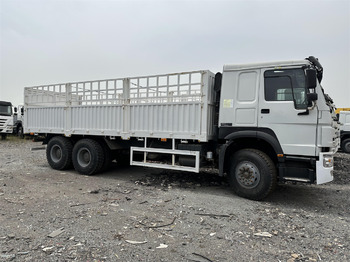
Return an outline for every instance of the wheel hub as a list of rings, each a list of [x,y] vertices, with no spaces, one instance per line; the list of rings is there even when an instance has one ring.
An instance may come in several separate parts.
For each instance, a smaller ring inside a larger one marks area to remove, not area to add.
[[[249,188],[253,188],[257,186],[259,184],[260,180],[260,173],[258,169],[254,163],[246,161],[245,161],[243,162],[242,162],[237,165],[235,175],[238,182],[242,187]]]
[[[86,148],[81,148],[81,150],[80,148],[78,152],[77,156],[78,154],[77,160],[79,164],[81,167],[85,167],[88,166],[91,160],[91,155],[90,151]]]
[[[60,161],[62,157],[62,150],[60,146],[56,145],[54,145],[51,149],[50,155],[51,153],[51,158],[55,163],[56,161],[56,163]]]
[[[350,143],[347,143],[345,146],[346,152],[350,152]]]

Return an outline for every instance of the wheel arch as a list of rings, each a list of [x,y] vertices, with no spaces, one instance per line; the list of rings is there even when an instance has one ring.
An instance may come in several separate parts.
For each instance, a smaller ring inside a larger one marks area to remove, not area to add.
[[[275,163],[284,161],[282,148],[277,138],[273,135],[263,131],[249,130],[247,131],[239,131],[229,134],[225,137],[226,143],[220,148],[219,159],[219,175],[223,176],[228,170],[231,155],[235,152],[241,149],[246,148],[250,148],[259,150],[267,154],[272,160]]]
[[[82,135],[78,135],[66,136],[63,134],[62,134],[49,133],[45,135],[45,139],[43,140],[43,144],[46,144],[54,137],[60,136],[65,138],[69,140],[73,143],[73,145],[77,142],[82,139],[89,139],[94,140],[98,142],[103,146],[108,146],[104,138],[105,137],[97,136],[93,136],[89,135],[89,136]]]

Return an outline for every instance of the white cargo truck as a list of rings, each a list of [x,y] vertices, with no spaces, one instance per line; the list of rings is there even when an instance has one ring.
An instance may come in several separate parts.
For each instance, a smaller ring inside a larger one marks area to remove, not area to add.
[[[13,134],[19,136],[20,138],[24,138],[24,127],[23,129],[24,121],[24,107],[23,105],[19,105],[16,107],[14,107],[13,122]]]
[[[48,162],[52,168],[60,170],[74,167],[79,173],[90,175],[100,172],[113,160],[122,161],[127,160],[132,165],[186,171],[199,172],[201,167],[214,166],[218,169],[220,176],[227,175],[234,192],[240,196],[256,200],[263,199],[274,189],[277,183],[288,181],[322,184],[333,180],[333,156],[339,146],[339,130],[333,105],[321,86],[323,68],[315,57],[310,57],[304,60],[235,65],[225,65],[222,73],[214,74],[208,70],[158,75],[78,82],[30,87],[25,88],[25,133],[34,132],[45,136],[46,152]]]
[[[12,134],[17,135],[22,138],[23,138],[23,134],[24,112],[24,106],[22,105],[17,106],[19,107],[13,107],[12,103],[10,102],[0,101],[0,132],[2,136],[2,140],[6,138],[8,134]]]
[[[350,111],[340,111],[339,114],[340,130],[341,144],[341,148],[343,152],[350,153]]]
[[[13,130],[13,124],[14,126],[13,118],[13,114],[12,103],[10,102],[4,101],[0,101],[0,130],[1,138],[5,140],[8,134],[12,134]]]

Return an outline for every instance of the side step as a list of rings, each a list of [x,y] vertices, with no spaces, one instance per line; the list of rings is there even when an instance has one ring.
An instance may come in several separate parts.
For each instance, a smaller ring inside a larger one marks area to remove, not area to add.
[[[149,148],[146,147],[147,141],[145,137],[145,147],[131,147],[130,152],[130,165],[136,166],[140,166],[158,168],[162,168],[167,169],[184,171],[193,172],[199,173],[200,153],[199,151],[177,150],[175,148],[175,139],[173,139],[173,149]],[[164,163],[155,163],[152,161],[147,160],[147,153],[153,153],[171,155],[172,157],[172,164]],[[182,156],[180,155],[187,156],[195,156],[195,166],[193,167],[186,166],[180,165],[175,161],[177,156]],[[144,156],[142,161],[134,161],[134,152],[143,152]]]
[[[311,183],[310,179],[299,178],[291,177],[284,177],[282,178],[286,181],[298,182],[307,183]]]

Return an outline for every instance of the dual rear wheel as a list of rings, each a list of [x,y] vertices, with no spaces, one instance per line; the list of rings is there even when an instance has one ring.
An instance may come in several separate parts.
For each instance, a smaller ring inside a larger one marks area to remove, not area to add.
[[[68,169],[74,166],[75,170],[80,173],[86,175],[92,175],[97,173],[108,166],[110,159],[109,149],[104,147],[98,142],[92,139],[82,139],[77,142],[73,145],[70,139],[60,136],[56,136],[51,139],[48,144],[46,152],[48,162],[52,168],[59,170],[63,170]]]

